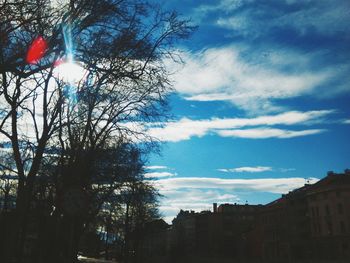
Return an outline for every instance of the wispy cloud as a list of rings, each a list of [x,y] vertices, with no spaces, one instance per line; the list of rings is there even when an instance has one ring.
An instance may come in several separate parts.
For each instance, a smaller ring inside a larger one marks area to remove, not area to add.
[[[281,1],[266,1],[262,2],[257,0],[244,1],[238,0],[222,0],[214,5],[201,5],[193,11],[193,15],[200,19],[204,19],[215,12],[219,13],[220,17],[217,21],[218,25],[240,32],[242,34],[264,34],[273,27],[281,27],[288,26],[293,28],[303,34],[310,30],[314,30],[322,34],[329,35],[333,35],[337,32],[345,32],[349,30],[347,26],[350,21],[348,12],[349,4],[347,0],[325,1],[314,0],[301,2],[293,0]],[[260,18],[257,24],[257,17]]]
[[[168,169],[168,167],[166,166],[161,166],[155,165],[153,166],[145,166],[145,169],[151,170],[155,170]]]
[[[176,173],[164,172],[152,172],[150,173],[145,173],[144,177],[147,178],[157,178],[170,177],[178,175]]]
[[[278,171],[280,172],[284,172],[282,173],[287,172],[296,171],[296,169],[294,168],[279,168]]]
[[[221,172],[228,173],[253,173],[270,172],[272,171],[284,173],[287,172],[295,171],[297,169],[293,168],[275,168],[267,166],[249,166],[245,167],[229,168],[221,168],[216,170]]]
[[[151,182],[162,191],[167,191],[179,189],[225,189],[238,190],[253,191],[274,193],[281,194],[286,193],[291,190],[302,186],[306,183],[306,179],[298,177],[288,178],[273,178],[251,179],[227,179],[215,178],[193,177],[183,177],[179,178],[173,178],[161,179]],[[316,178],[309,178],[309,183],[314,183],[319,180]]]
[[[350,119],[346,119],[348,120],[344,120],[343,123],[346,124],[350,124]]]
[[[194,9],[192,14],[191,15],[194,21],[195,22],[199,23],[200,22],[206,17],[213,12],[223,12],[233,11],[242,6],[243,2],[242,0],[224,0],[217,2],[213,5],[208,4],[204,4],[200,5]]]
[[[321,133],[322,133],[328,130],[324,129],[317,129],[301,130],[297,131],[291,130],[276,129],[268,128],[258,128],[254,129],[247,129],[227,130],[223,130],[217,131],[218,134],[223,137],[234,137],[254,139],[258,139],[277,138],[284,139],[304,136],[309,135],[313,135]]]
[[[223,169],[218,169],[218,171],[225,172],[242,173],[242,172],[255,173],[270,171],[274,170],[273,169],[272,167],[264,166],[256,166],[254,167],[245,167],[231,168],[227,169],[221,168]]]
[[[182,57],[184,61],[182,68],[168,61],[168,68],[174,72],[173,79],[176,90],[188,100],[208,101],[219,100],[231,101],[234,105],[239,107],[252,113],[281,110],[282,107],[271,101],[277,99],[286,99],[314,93],[319,86],[323,85],[332,78],[337,75],[338,71],[334,69],[326,68],[322,70],[314,71],[307,67],[310,62],[312,56],[297,52],[277,53],[270,58],[249,60],[241,54],[245,52],[233,46],[218,48],[210,48],[195,54],[184,52]],[[289,67],[288,71],[284,70]]]
[[[239,202],[240,198],[236,195],[231,193],[228,191],[222,191],[214,189],[188,189],[186,190],[180,189],[176,190],[166,190],[159,192],[165,196],[160,207],[160,211],[166,216],[167,214],[166,221],[170,223],[171,221],[181,209],[186,210],[193,210],[198,212],[204,210],[212,210],[212,203],[216,202],[225,203],[232,203]]]
[[[281,110],[282,106],[280,99],[295,98],[301,96],[312,96],[320,98],[333,96],[349,92],[350,70],[348,49],[350,28],[349,1],[345,0],[323,1],[316,0],[304,1],[288,0],[284,1],[276,0],[265,1],[253,0],[246,1],[238,0],[222,0],[209,4],[203,4],[193,9],[191,16],[195,18],[204,28],[202,34],[214,32],[217,26],[225,36],[224,42],[228,43],[231,38],[231,44],[211,47],[195,52],[187,50],[183,51],[184,66],[181,70],[169,62],[169,68],[175,71],[174,80],[176,89],[188,100],[210,101],[219,100],[230,101],[236,106],[251,113]]]
[[[164,127],[158,127],[150,128],[148,132],[151,136],[163,141],[171,141],[175,142],[183,140],[187,140],[194,136],[201,137],[210,134],[216,134],[220,136],[227,137],[254,138],[289,138],[314,134],[325,132],[325,129],[288,130],[272,128],[267,128],[267,126],[284,125],[288,126],[293,125],[308,125],[319,124],[325,122],[325,118],[336,111],[332,110],[321,110],[319,111],[310,111],[304,112],[292,111],[274,115],[270,115],[251,118],[218,118],[199,120],[192,120],[187,118],[183,118],[178,121],[176,121],[165,123]],[[249,129],[240,129],[244,127],[251,127],[256,126],[259,128]]]
[[[161,194],[166,197],[161,202],[160,210],[166,217],[167,222],[171,223],[171,221],[181,209],[199,211],[212,209],[212,203],[216,202],[221,203],[240,203],[241,199],[238,194],[246,191],[247,192],[266,192],[278,194],[285,193],[302,186],[308,181],[308,183],[314,183],[319,180],[316,178],[310,178],[306,179],[298,177],[292,178],[276,178],[254,179],[228,179],[212,178],[190,177],[183,177],[179,178],[174,178],[160,179],[156,181],[152,181],[160,191]]]
[[[213,189],[196,189],[182,190],[176,189],[178,190],[161,190],[161,193],[166,195],[165,199],[171,200],[172,204],[187,203],[191,204],[196,203],[196,204],[201,203],[207,204],[211,205],[211,203],[216,202],[228,202],[237,201],[238,199],[237,195],[233,194],[223,193],[217,190]]]

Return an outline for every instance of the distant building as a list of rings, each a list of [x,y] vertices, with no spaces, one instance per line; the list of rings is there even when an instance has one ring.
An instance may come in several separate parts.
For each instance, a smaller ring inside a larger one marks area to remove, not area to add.
[[[213,211],[206,211],[198,212],[181,210],[170,226],[163,222],[154,223],[156,228],[149,228],[145,233],[145,240],[144,252],[147,258],[152,262],[227,262],[224,260],[242,262],[319,262],[323,260],[327,262],[350,262],[350,170],[340,174],[329,172],[327,176],[313,185],[307,184],[284,195],[280,198],[266,205],[213,204]]]
[[[254,225],[255,216],[258,210],[262,208],[262,205],[255,205],[223,204],[217,207],[217,203],[213,203],[213,212],[209,211],[204,211],[197,213],[190,211],[181,211],[173,221],[173,230],[175,234],[178,247],[177,251],[181,251],[182,255],[195,255],[205,257],[240,258],[245,258],[248,252],[247,247],[247,235],[252,229]]]
[[[330,171],[326,177],[310,187],[307,192],[306,198],[309,223],[309,231],[313,246],[313,256],[317,257],[333,259],[350,259],[350,170],[347,169],[343,174],[337,174]]]
[[[344,174],[338,174],[331,172],[323,179],[312,185],[307,184],[299,188],[264,206],[259,215],[253,232],[255,237],[259,236],[261,243],[255,245],[255,250],[260,252],[255,256],[268,260],[286,259],[291,260],[341,260],[350,259],[350,173],[347,169]]]

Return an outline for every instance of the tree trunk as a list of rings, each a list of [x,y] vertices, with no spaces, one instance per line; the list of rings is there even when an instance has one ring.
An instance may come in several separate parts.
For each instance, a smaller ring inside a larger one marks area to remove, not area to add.
[[[127,202],[126,207],[125,225],[125,230],[124,247],[124,262],[127,263],[128,263],[129,259],[129,202]]]

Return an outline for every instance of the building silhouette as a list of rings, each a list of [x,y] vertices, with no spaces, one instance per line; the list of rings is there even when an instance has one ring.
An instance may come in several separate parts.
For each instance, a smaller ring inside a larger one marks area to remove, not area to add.
[[[158,229],[153,228],[144,238],[139,252],[148,257],[140,256],[145,263],[149,257],[150,262],[304,262],[350,262],[350,169],[342,173],[328,172],[327,176],[314,184],[306,184],[302,187],[283,195],[278,199],[265,205],[213,204],[213,210],[198,212],[181,210],[170,226],[161,222],[152,226],[160,225]]]
[[[262,258],[269,260],[284,258],[290,260],[341,260],[350,259],[350,170],[345,170],[344,174],[338,174],[331,172],[323,179],[312,185],[307,184],[302,187],[297,189],[266,205],[259,215],[255,231],[260,234],[261,246],[260,250]]]

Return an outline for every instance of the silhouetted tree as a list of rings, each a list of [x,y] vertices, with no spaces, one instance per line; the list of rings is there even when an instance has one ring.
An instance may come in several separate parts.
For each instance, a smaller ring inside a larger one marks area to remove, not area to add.
[[[115,146],[118,142],[145,135],[143,130],[135,127],[142,127],[143,123],[158,120],[163,116],[166,103],[166,96],[170,88],[167,71],[162,62],[163,58],[173,56],[172,46],[177,40],[188,36],[192,29],[187,22],[179,19],[175,13],[162,12],[160,9],[140,0],[87,0],[65,1],[31,0],[0,0],[0,128],[1,140],[11,142],[12,154],[18,177],[16,211],[18,220],[16,230],[16,254],[18,262],[22,261],[31,208],[41,184],[43,194],[51,193],[45,188],[49,185],[44,180],[37,182],[47,150],[51,147],[61,148],[57,154],[61,157],[58,163],[60,181],[55,183],[62,186],[56,193],[57,198],[67,199],[73,192],[78,196],[85,195],[85,191],[93,182],[89,164],[98,160],[95,154],[100,150]],[[69,61],[74,58],[86,74],[79,80],[69,81],[56,73],[59,61]],[[42,51],[44,56],[33,63],[26,60],[28,48],[39,36],[47,43],[47,48]],[[71,262],[74,249],[66,253],[67,257],[60,262]],[[69,185],[70,189],[63,187]]]
[[[10,211],[13,207],[14,200],[16,196],[17,180],[17,175],[12,158],[12,156],[6,152],[2,151],[0,153],[0,213]]]
[[[150,183],[146,183],[142,182],[140,183],[136,182],[131,186],[128,195],[127,193],[128,199],[126,217],[127,219],[125,223],[126,224],[125,243],[125,251],[127,262],[131,255],[135,260],[138,255],[139,251],[138,250],[143,237],[143,231],[145,224],[156,219],[161,218],[158,209],[158,199],[160,196],[157,190]]]

